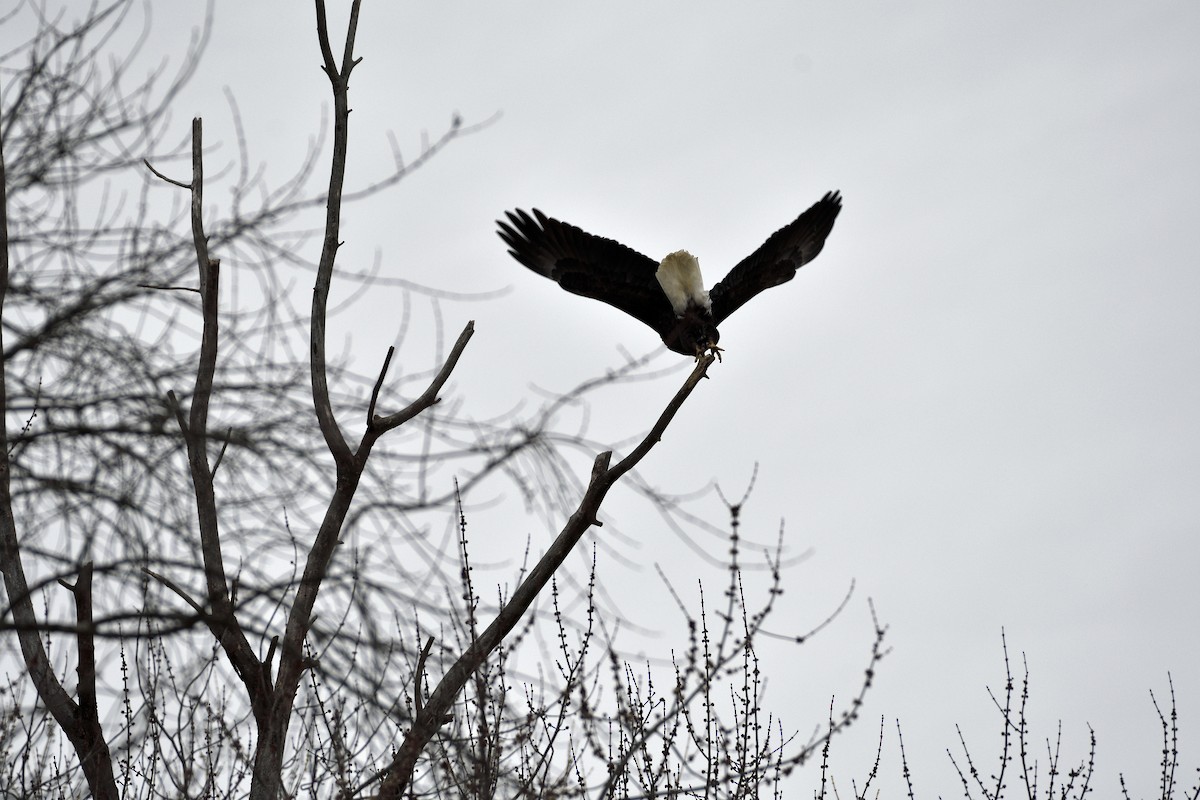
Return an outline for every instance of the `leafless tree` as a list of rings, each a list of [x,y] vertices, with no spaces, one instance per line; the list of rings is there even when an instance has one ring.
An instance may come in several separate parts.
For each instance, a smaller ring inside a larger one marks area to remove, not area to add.
[[[0,727],[1,774],[24,796],[74,793],[81,780],[95,797],[343,795],[570,796],[761,795],[854,718],[882,651],[878,624],[859,696],[818,734],[800,739],[763,708],[756,640],[778,590],[779,553],[765,560],[775,579],[763,598],[748,597],[735,554],[720,608],[682,611],[691,645],[660,690],[651,673],[626,663],[602,632],[590,594],[583,619],[558,612],[560,568],[592,527],[611,488],[630,477],[707,373],[712,357],[701,358],[626,454],[595,453],[589,475],[575,479],[551,432],[559,400],[524,420],[460,421],[451,409],[429,420],[475,331],[470,323],[426,372],[392,377],[390,349],[376,376],[364,378],[331,361],[325,348],[330,289],[335,280],[382,281],[338,270],[341,219],[353,199],[390,186],[467,129],[457,119],[419,158],[362,190],[344,186],[359,1],[352,4],[345,39],[334,48],[322,0],[316,2],[319,53],[333,99],[328,186],[309,193],[321,146],[286,185],[269,189],[244,168],[230,206],[215,218],[204,202],[206,158],[201,120],[176,147],[166,111],[196,66],[203,32],[179,72],[129,83],[134,54],[109,66],[104,47],[138,7],[118,0],[69,25],[35,8],[35,33],[3,59],[0,249],[5,447],[0,459],[0,555],[7,601],[0,623],[17,642],[29,679],[10,683]],[[463,498],[475,483],[500,471],[551,477],[545,509],[564,519],[558,536],[500,603],[483,604],[472,577]],[[512,675],[509,659],[533,627],[545,623],[558,633],[557,676]],[[339,544],[374,526],[386,528],[435,578],[419,585],[396,558],[375,560],[369,543],[352,552]],[[457,509],[457,552],[447,553],[406,533],[422,509]],[[279,277],[283,265],[315,280],[309,313],[293,312]],[[429,491],[428,475],[453,463],[460,485]],[[250,286],[229,308],[227,259]],[[292,357],[291,337],[304,330],[306,359]],[[134,170],[144,177],[132,192],[113,189]],[[740,675],[727,705],[713,687]],[[730,534],[737,554],[739,505],[732,505]],[[157,217],[167,192],[187,198]],[[319,256],[309,265],[300,254],[319,240]],[[311,234],[298,221],[324,212]],[[19,707],[27,688],[37,694],[32,706]]]
[[[961,728],[956,728],[958,746],[945,751],[956,773],[963,798],[990,800],[1019,797],[1028,800],[1082,800],[1097,793],[1098,777],[1096,773],[1097,733],[1087,724],[1086,750],[1077,740],[1074,761],[1067,755],[1071,750],[1071,735],[1064,748],[1063,724],[1061,719],[1052,735],[1036,734],[1031,727],[1029,713],[1031,694],[1030,672],[1023,653],[1021,681],[1014,676],[1006,636],[1001,632],[1005,682],[1001,691],[986,690],[1000,721],[999,738],[994,750],[971,749]],[[1167,674],[1169,705],[1162,704],[1152,690],[1149,696],[1159,724],[1161,739],[1161,759],[1158,764],[1158,791],[1149,795],[1159,800],[1197,800],[1200,796],[1200,780],[1190,786],[1182,777],[1178,713],[1173,679]],[[867,770],[850,773],[859,777],[842,778],[842,793],[848,783],[854,800],[878,796],[887,771],[881,769],[885,747],[886,718],[881,717],[875,757]],[[835,780],[831,751],[836,750],[830,737],[821,744],[820,781],[815,797],[819,800],[842,797]],[[920,771],[911,766],[906,753],[900,719],[895,721],[899,774],[907,798],[922,796],[913,786],[921,783]],[[1128,800],[1132,797],[1123,772],[1119,773],[1116,784],[1103,789]]]

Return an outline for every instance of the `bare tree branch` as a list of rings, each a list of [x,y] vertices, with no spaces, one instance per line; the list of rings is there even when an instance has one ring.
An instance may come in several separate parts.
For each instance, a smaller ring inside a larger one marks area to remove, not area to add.
[[[237,621],[225,570],[212,468],[208,458],[208,413],[217,361],[219,333],[219,260],[210,258],[202,218],[203,174],[203,126],[200,117],[192,121],[191,227],[200,279],[203,328],[195,382],[187,426],[182,425],[182,410],[177,411],[187,448],[189,467],[196,501],[201,548],[210,614],[204,617],[244,683],[257,719],[264,718],[270,698],[259,660]]]
[[[409,788],[417,760],[470,677],[519,622],[588,528],[600,524],[596,516],[611,486],[644,458],[658,441],[684,402],[704,377],[715,358],[710,354],[701,358],[649,432],[628,456],[610,469],[611,452],[603,452],[596,457],[588,485],[578,506],[559,535],[489,626],[451,666],[417,716],[387,770],[379,791],[379,797],[385,800],[399,800]]]
[[[167,577],[144,567],[143,572],[153,578],[178,596],[194,610],[200,619],[206,618],[208,613],[202,604],[197,601],[179,585]]]
[[[332,165],[326,202],[326,218],[324,239],[313,293],[311,326],[311,372],[314,403],[319,424],[327,445],[340,469],[345,469],[353,455],[336,421],[329,395],[325,345],[326,335],[326,313],[337,251],[340,246],[339,234],[348,140],[348,83],[351,71],[357,62],[353,60],[352,54],[361,0],[354,0],[351,9],[342,64],[339,69],[335,63],[329,40],[324,0],[316,0],[319,39],[324,63],[323,68],[331,84],[334,100],[334,133]]]
[[[142,162],[150,171],[154,175],[165,182],[190,191],[192,188],[191,184],[184,183],[173,179],[163,174],[152,165],[148,159],[143,158]]]
[[[254,761],[251,794],[252,800],[273,800],[279,793],[282,761],[295,698],[307,661],[304,654],[305,641],[313,622],[313,610],[372,448],[379,436],[409,420],[437,401],[437,393],[449,378],[474,330],[470,322],[427,391],[404,411],[379,420],[373,415],[356,451],[351,451],[336,421],[330,400],[325,350],[327,305],[339,242],[342,195],[348,147],[348,80],[357,60],[352,56],[361,0],[352,3],[340,68],[334,63],[323,0],[316,0],[318,34],[324,65],[334,97],[334,136],[324,238],[313,296],[310,335],[310,365],[314,407],[318,423],[337,468],[336,486],[307,557],[280,645],[279,665],[268,715],[260,720]],[[378,391],[372,391],[371,409],[372,413]]]
[[[411,420],[438,401],[438,394],[455,368],[467,344],[474,333],[474,322],[470,320],[464,328],[439,372],[424,393],[403,410],[384,417],[372,417],[369,424],[374,432],[378,435],[398,427]]]

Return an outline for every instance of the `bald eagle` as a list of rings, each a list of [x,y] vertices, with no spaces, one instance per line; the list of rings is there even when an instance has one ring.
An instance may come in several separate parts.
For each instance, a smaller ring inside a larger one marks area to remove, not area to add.
[[[611,239],[595,236],[534,209],[532,216],[521,209],[506,213],[508,222],[498,221],[499,235],[508,246],[510,255],[532,271],[556,281],[565,291],[606,302],[652,327],[670,350],[697,358],[709,351],[720,354],[718,324],[757,294],[792,279],[799,268],[818,256],[841,208],[841,195],[835,191],[827,194],[795,220],[769,237],[756,251],[740,262],[709,291],[705,291],[697,257],[684,250],[673,252],[658,262]]]

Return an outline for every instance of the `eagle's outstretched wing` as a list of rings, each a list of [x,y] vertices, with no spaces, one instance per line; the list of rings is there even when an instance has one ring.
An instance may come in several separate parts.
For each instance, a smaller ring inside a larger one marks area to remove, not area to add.
[[[506,213],[509,223],[498,221],[500,238],[510,247],[509,253],[519,262],[535,272],[554,280],[567,291],[607,303],[629,314],[653,328],[660,336],[674,324],[674,313],[656,278],[658,262],[613,240],[591,235],[574,226],[546,216],[534,208],[532,217],[520,209]]]
[[[791,223],[777,231],[757,250],[734,267],[710,292],[713,318],[717,325],[758,293],[792,279],[799,268],[816,257],[821,250],[841,208],[840,192],[830,192]]]

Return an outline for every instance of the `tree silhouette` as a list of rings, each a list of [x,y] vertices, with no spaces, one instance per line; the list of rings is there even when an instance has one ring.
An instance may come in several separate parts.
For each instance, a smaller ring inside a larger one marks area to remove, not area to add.
[[[137,5],[118,0],[67,26],[33,8],[34,35],[4,58],[13,68],[2,89],[2,255],[4,434],[0,543],[7,604],[0,623],[27,672],[8,684],[0,734],[5,784],[21,796],[75,795],[84,783],[94,797],[450,794],[623,797],[687,793],[748,796],[774,791],[786,773],[854,719],[882,649],[878,624],[859,694],[822,731],[801,740],[765,709],[755,641],[779,587],[779,552],[764,561],[774,577],[759,599],[741,580],[738,504],[729,505],[733,547],[723,603],[693,611],[681,600],[689,647],[664,679],[627,663],[602,632],[590,589],[581,619],[559,611],[561,565],[592,527],[609,492],[654,448],[713,360],[701,358],[659,410],[632,424],[647,432],[622,455],[552,430],[564,405],[638,371],[637,361],[519,419],[473,420],[458,417],[448,384],[475,332],[471,322],[427,370],[392,376],[392,349],[374,376],[357,375],[326,353],[330,290],[336,280],[381,286],[379,276],[348,275],[338,265],[342,218],[355,200],[392,186],[469,128],[457,119],[415,159],[361,189],[344,186],[359,3],[352,3],[345,39],[334,47],[323,2],[316,2],[319,53],[334,101],[328,162],[318,145],[293,179],[271,188],[241,163],[229,205],[216,214],[205,202],[208,150],[199,118],[179,145],[167,111],[197,66],[203,31],[179,71],[132,80],[139,49],[111,62],[107,43],[134,18]],[[562,520],[557,540],[520,575],[512,594],[484,604],[472,578],[464,498],[477,483],[500,473],[536,490],[544,512]],[[550,626],[559,645],[551,676],[513,675],[508,660],[535,626]],[[457,515],[456,549],[448,554],[419,535],[414,520],[423,512]],[[292,310],[283,276],[288,269],[315,283],[309,312]],[[592,450],[590,475],[575,476],[566,448]],[[449,463],[458,477],[438,492],[427,488]],[[327,188],[310,189],[321,162],[329,164]]]

